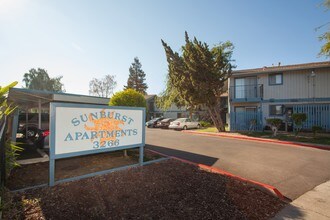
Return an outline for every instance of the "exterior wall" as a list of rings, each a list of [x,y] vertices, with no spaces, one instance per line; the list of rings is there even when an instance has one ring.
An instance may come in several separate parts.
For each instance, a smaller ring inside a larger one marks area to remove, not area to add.
[[[235,128],[241,127],[243,126],[237,126],[237,120],[242,120],[242,118],[235,114],[235,107],[256,107],[256,112],[260,112],[261,108],[261,103],[253,102],[255,103],[249,103],[251,102],[245,103],[241,103],[237,102],[239,103],[232,103],[229,105],[229,109],[230,109],[229,113],[227,116],[226,121],[228,124],[229,131],[236,130]],[[248,129],[249,127],[249,120],[244,119],[243,125],[244,124],[248,124],[245,126],[244,127]],[[261,120],[263,119],[259,119],[259,121]],[[262,127],[261,125],[260,128]]]
[[[257,77],[257,84],[263,85],[263,95],[260,102],[254,102],[250,100],[244,100],[242,101],[237,99],[229,100],[229,106],[230,112],[234,112],[236,106],[258,106],[258,108],[262,113],[262,120],[264,125],[266,125],[266,118],[280,118],[285,121],[287,112],[283,112],[283,115],[275,115],[277,116],[270,115],[270,105],[282,105],[285,111],[288,108],[299,105],[322,104],[330,104],[330,68],[316,68],[313,70],[315,75],[312,77],[312,69],[304,70],[277,72],[283,74],[283,83],[279,85],[269,85],[269,73],[259,74],[255,74]],[[251,74],[242,74],[242,76],[231,77],[228,83],[231,89],[235,86],[235,78],[241,78],[247,76],[254,76]]]
[[[175,111],[166,111],[163,116],[165,117],[163,118],[171,118],[175,119],[181,117],[189,117],[189,112]]]
[[[299,71],[283,72],[283,85],[269,85],[269,74],[263,74],[258,76],[258,83],[263,85],[264,90],[263,97],[264,100],[273,99],[286,99],[319,98],[330,98],[330,68],[324,69],[318,69],[314,70],[315,77],[311,77],[311,70],[303,70]]]
[[[181,117],[189,117],[189,111],[188,111],[184,108],[179,108],[174,104],[172,104],[170,108],[168,110],[164,111],[156,107],[155,98],[156,96],[153,97],[148,99],[147,100],[147,120],[151,120],[150,119],[162,116],[165,118],[178,118],[178,114],[180,115],[181,113]]]
[[[286,108],[291,107],[298,105],[318,104],[329,104],[330,102],[330,101],[318,102],[310,102],[306,101],[308,102],[276,102],[262,103],[261,105],[261,109],[263,113],[264,120],[264,124],[266,124],[266,118],[279,118],[283,120],[285,119],[285,114],[281,115],[275,116],[270,115],[269,108],[270,105],[282,105]]]

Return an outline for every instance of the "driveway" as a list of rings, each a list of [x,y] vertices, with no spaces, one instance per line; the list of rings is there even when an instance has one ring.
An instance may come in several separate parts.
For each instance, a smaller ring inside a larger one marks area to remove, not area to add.
[[[318,185],[325,182],[330,179],[330,151],[316,149],[304,147],[292,147],[285,145],[244,140],[220,137],[201,136],[177,131],[158,129],[146,129],[146,147],[153,150],[170,155],[189,160],[194,162],[216,167],[242,177],[253,180],[272,185],[280,190],[284,195],[293,200]]]

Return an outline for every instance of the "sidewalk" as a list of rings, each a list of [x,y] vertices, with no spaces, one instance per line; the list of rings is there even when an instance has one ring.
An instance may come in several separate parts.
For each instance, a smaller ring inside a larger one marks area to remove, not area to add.
[[[304,194],[298,198],[288,205],[273,218],[273,220],[292,219],[297,219],[326,220],[330,220],[330,180],[316,187],[312,190]]]
[[[271,139],[255,137],[252,137],[240,134],[232,133],[217,133],[207,132],[203,132],[188,130],[183,130],[183,132],[187,133],[198,134],[196,135],[215,136],[220,137],[233,138],[246,140],[264,142],[275,143],[279,144],[290,145],[315,148],[318,149],[326,150],[330,150],[330,146],[326,145],[314,144],[305,143],[288,141],[284,141]]]

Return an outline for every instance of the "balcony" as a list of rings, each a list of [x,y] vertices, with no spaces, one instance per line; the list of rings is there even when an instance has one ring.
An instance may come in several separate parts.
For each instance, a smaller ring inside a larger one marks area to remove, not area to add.
[[[257,102],[262,100],[263,96],[263,85],[261,84],[257,84],[255,85],[243,85],[231,86],[230,89],[230,101],[233,102]]]

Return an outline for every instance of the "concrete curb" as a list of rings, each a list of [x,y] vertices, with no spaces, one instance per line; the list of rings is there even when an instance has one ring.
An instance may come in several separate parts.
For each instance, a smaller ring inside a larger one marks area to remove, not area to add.
[[[330,146],[315,145],[311,144],[307,144],[299,142],[295,142],[285,141],[275,140],[263,138],[250,137],[246,136],[230,135],[219,133],[204,132],[192,131],[188,131],[186,130],[181,132],[205,136],[223,137],[227,138],[231,138],[245,140],[263,142],[272,143],[276,143],[285,145],[289,145],[292,147],[306,147],[319,149],[324,150],[330,150]]]
[[[200,164],[190,161],[176,157],[164,154],[154,150],[146,149],[146,150],[160,155],[180,161],[186,163],[196,166],[207,171],[216,173],[233,178],[240,181],[246,182],[251,184],[262,188],[272,192],[280,199],[283,201],[287,202],[291,201],[291,200],[284,196],[276,187],[266,184],[252,180],[247,179],[233,174],[223,170],[202,164]]]

